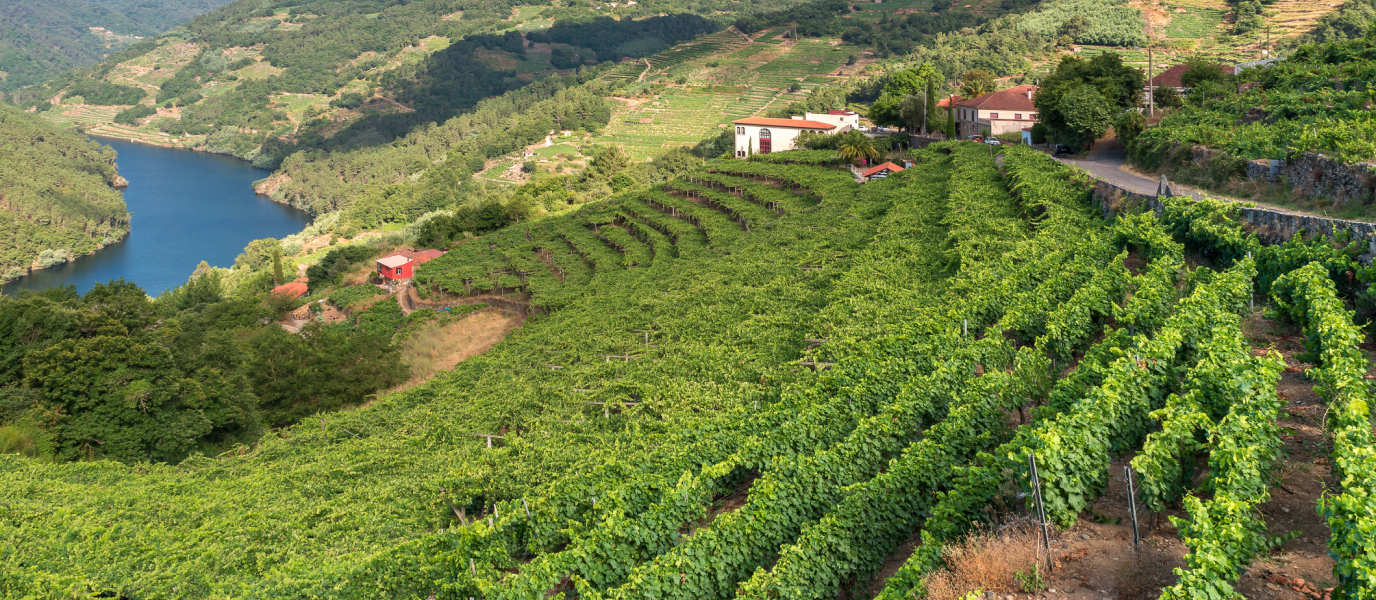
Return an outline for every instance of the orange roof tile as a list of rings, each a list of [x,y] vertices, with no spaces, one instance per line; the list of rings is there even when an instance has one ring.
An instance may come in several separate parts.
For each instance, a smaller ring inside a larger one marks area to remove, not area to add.
[[[867,178],[886,169],[892,172],[900,172],[904,170],[904,168],[891,162],[886,162],[879,165],[877,165],[863,172],[863,177]]]
[[[837,127],[833,124],[807,120],[757,117],[753,117],[734,121],[733,123],[739,125],[749,125],[771,127],[782,127],[808,129],[832,129]]]

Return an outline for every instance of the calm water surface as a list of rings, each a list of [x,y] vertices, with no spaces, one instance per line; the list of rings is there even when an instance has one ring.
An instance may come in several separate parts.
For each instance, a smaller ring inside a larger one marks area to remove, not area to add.
[[[215,266],[228,267],[251,240],[270,237],[279,238],[299,231],[311,221],[306,213],[255,195],[251,183],[268,175],[269,171],[253,168],[249,163],[229,157],[157,147],[107,138],[93,138],[118,150],[119,173],[131,183],[123,194],[131,215],[132,230],[126,240],[62,266],[40,270],[3,287],[4,294],[15,294],[22,290],[72,284],[83,294],[96,283],[121,278],[139,284],[149,295],[155,295],[184,283],[202,259]]]

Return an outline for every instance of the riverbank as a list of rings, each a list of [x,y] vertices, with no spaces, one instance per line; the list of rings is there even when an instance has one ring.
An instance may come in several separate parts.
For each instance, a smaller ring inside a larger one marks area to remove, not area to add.
[[[120,278],[137,283],[152,296],[185,283],[201,262],[214,266],[230,267],[251,241],[267,238],[281,238],[304,230],[312,220],[311,214],[255,194],[252,184],[270,174],[234,157],[104,137],[92,138],[117,150],[121,173],[130,183],[123,196],[130,212],[137,217],[138,225],[116,244],[106,244],[100,251],[29,273],[3,286],[3,293],[9,294],[61,285],[73,285],[83,292],[96,283]]]

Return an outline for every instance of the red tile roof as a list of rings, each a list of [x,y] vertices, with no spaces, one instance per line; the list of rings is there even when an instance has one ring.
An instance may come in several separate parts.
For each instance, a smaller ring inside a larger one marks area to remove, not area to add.
[[[1151,85],[1154,87],[1168,87],[1179,88],[1184,87],[1182,81],[1182,77],[1189,65],[1183,64],[1178,64],[1160,73],[1151,79]],[[1226,72],[1227,66],[1223,65],[1214,65],[1219,69]]]
[[[938,101],[938,107],[943,108],[949,107],[953,99],[957,104],[962,100],[962,96],[957,95],[956,96],[943,98]]]
[[[308,292],[308,288],[306,283],[294,282],[275,287],[272,291],[273,295],[280,294],[287,295],[292,298],[300,297]]]
[[[1031,85],[1020,85],[975,98],[957,100],[957,106],[988,110],[1011,110],[1036,111],[1035,107],[1029,93],[1034,96],[1038,87]]]
[[[761,117],[753,117],[732,122],[737,125],[747,125],[771,127],[781,127],[811,129],[834,129],[836,126],[832,124],[815,121],[796,119],[766,118]]]
[[[904,170],[904,168],[891,162],[886,162],[875,166],[863,172],[862,176],[867,178],[886,169],[892,172],[900,172]]]

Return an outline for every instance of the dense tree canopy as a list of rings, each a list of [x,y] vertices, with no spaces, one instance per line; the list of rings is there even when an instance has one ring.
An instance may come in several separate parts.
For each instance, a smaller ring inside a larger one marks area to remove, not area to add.
[[[251,440],[267,425],[282,425],[316,412],[359,403],[376,390],[398,384],[407,373],[391,341],[393,331],[355,329],[351,323],[331,326],[309,325],[305,336],[288,333],[276,324],[264,324],[263,319],[285,309],[280,298],[248,295],[224,297],[217,272],[207,273],[153,301],[135,284],[118,281],[97,285],[81,296],[71,286],[0,299],[0,427],[34,439],[39,452],[63,460],[107,458],[128,462],[178,462],[192,452]]]
[[[1124,65],[1120,56],[1112,52],[1106,52],[1087,60],[1071,57],[1062,58],[1055,71],[1043,80],[1034,100],[1040,121],[1046,124],[1053,137],[1061,141],[1084,147],[1092,143],[1103,131],[1119,113],[1138,106],[1145,78],[1141,70]]]
[[[37,260],[40,266],[49,266],[73,256],[87,253],[124,237],[129,228],[129,215],[120,192],[112,187],[117,181],[114,151],[72,131],[57,128],[12,106],[0,104],[0,196],[0,280],[12,279],[22,274]]]

